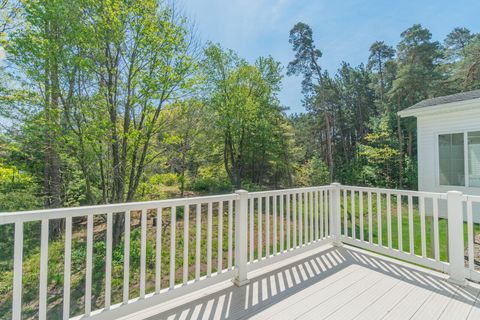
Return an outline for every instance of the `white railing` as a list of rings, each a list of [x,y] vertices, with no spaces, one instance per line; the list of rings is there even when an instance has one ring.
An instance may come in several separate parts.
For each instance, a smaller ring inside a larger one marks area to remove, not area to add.
[[[71,299],[72,238],[86,236],[84,303],[84,309],[80,317],[90,317],[101,316],[104,311],[109,311],[109,318],[135,311],[147,304],[137,302],[150,300],[158,302],[164,300],[153,298],[157,296],[177,296],[183,293],[182,287],[194,286],[199,287],[231,277],[234,260],[233,256],[234,244],[233,228],[234,210],[239,200],[238,193],[228,195],[109,205],[0,214],[0,225],[14,224],[14,241],[12,315],[12,319],[20,319],[22,315],[22,273],[24,266],[23,260],[24,224],[32,222],[41,222],[38,311],[39,319],[49,319],[47,310],[49,254],[49,223],[53,220],[61,220],[64,224],[63,238],[64,250],[62,319],[72,318]],[[105,253],[104,302],[102,308],[95,308],[92,304],[92,292],[94,252],[93,248],[99,231],[93,230],[105,225]],[[121,217],[125,220],[121,227],[123,251],[123,288],[119,303],[112,304],[112,258],[114,221]],[[134,221],[140,231],[140,247],[135,249],[140,250],[138,293],[132,297],[131,268],[131,233]],[[155,266],[154,277],[154,287],[147,293],[147,241],[154,242],[148,244],[154,247]],[[217,229],[217,240],[216,267],[212,256],[213,222],[215,218]],[[166,250],[169,257],[168,271],[162,270],[162,259]],[[189,264],[191,248],[195,249],[193,266]],[[180,244],[184,247],[182,254],[177,256],[177,248]],[[182,275],[179,280],[176,270],[182,267]],[[207,239],[206,249],[201,247],[203,239]],[[176,220],[180,213],[184,214],[180,222]],[[227,242],[225,255],[223,240]],[[188,272],[192,266],[195,273]],[[193,233],[194,242],[189,241]],[[176,262],[183,259],[181,266]],[[150,236],[147,240],[147,231]],[[82,235],[78,236],[80,230]]]
[[[261,192],[253,192],[248,194],[248,270],[253,270],[272,262],[271,259],[281,255],[283,258],[285,254],[299,254],[299,249],[306,248],[311,249],[313,244],[317,246],[323,244],[330,239],[331,201],[331,186],[318,187],[280,190]]]
[[[346,186],[340,187],[341,199],[340,203],[342,219],[342,241],[351,244],[435,269],[443,272],[447,271],[448,265],[440,258],[440,242],[438,201],[446,199],[446,194],[374,188],[369,188]],[[426,202],[430,208],[427,214]],[[429,231],[427,239],[427,223]]]
[[[452,282],[464,284],[466,279],[480,281],[480,272],[475,263],[475,256],[479,253],[475,248],[475,226],[480,218],[480,197],[467,195],[454,191],[443,193],[424,192],[376,188],[370,188],[339,185],[332,191],[338,199],[335,203],[334,213],[339,219],[338,231],[341,235],[341,242],[407,261],[449,274]],[[467,253],[465,258],[465,248],[467,248]]]
[[[479,282],[480,280],[480,266],[475,265],[475,256],[479,254],[475,248],[476,243],[475,238],[475,222],[479,223],[478,222],[480,218],[480,196],[464,195],[462,200],[466,209],[467,233],[466,241],[467,245],[467,255],[468,267],[465,276],[469,279]]]
[[[0,213],[0,227],[13,226],[14,234],[12,301],[11,315],[13,319],[21,319],[22,313],[24,254],[24,226],[30,223],[38,223],[40,228],[39,261],[38,319],[50,318],[49,290],[49,228],[51,221],[63,221],[63,230],[55,241],[63,241],[63,288],[60,313],[62,319],[81,318],[113,319],[227,279],[232,279],[238,285],[248,284],[248,272],[279,260],[328,243],[336,245],[349,244],[448,273],[452,281],[462,284],[466,278],[479,281],[480,277],[475,265],[475,211],[480,204],[480,197],[464,196],[459,192],[434,193],[348,186],[333,184],[328,186],[257,192],[240,191],[225,195],[62,209],[9,213]],[[72,311],[72,246],[80,240],[85,241],[85,272],[81,290],[83,306]],[[98,241],[105,241],[104,251],[102,289],[103,299],[98,299],[98,292],[94,292],[94,263],[97,259],[95,248]],[[121,267],[114,266],[113,253],[121,256]],[[118,221],[120,221],[120,243],[114,241],[114,234],[119,232]],[[132,261],[132,252],[140,252],[138,261]],[[464,257],[464,240],[467,246],[467,266]],[[131,269],[136,262],[140,266]],[[467,231],[464,239],[464,226]]]
[[[51,221],[60,221],[63,226],[61,234],[54,241],[63,241],[63,290],[60,310],[54,315],[63,319],[78,318],[112,318],[138,311],[146,307],[232,277],[237,285],[248,283],[247,272],[272,262],[288,254],[296,254],[315,245],[327,242],[330,234],[329,217],[331,213],[330,186],[250,193],[242,190],[226,195],[168,200],[10,213],[0,213],[0,226],[12,225],[14,230],[12,319],[22,318],[24,288],[23,271],[25,267],[24,254],[24,226],[33,223],[40,224],[40,251],[38,298],[38,319],[46,319],[52,317],[49,302],[49,287],[48,270],[53,266],[49,262],[50,225]],[[72,311],[71,305],[78,301],[72,301],[73,286],[72,281],[72,245],[85,240],[85,272],[82,292],[83,306]],[[103,264],[104,279],[94,279],[94,263],[98,258],[94,249],[97,241],[105,241]],[[94,291],[95,281],[103,281],[101,305],[93,302],[99,293]],[[119,287],[118,269],[113,264],[113,253],[121,255],[122,262]],[[140,251],[139,267],[132,271],[131,253]],[[148,266],[152,264],[147,258],[147,250],[153,252],[153,271]],[[118,230],[120,220],[120,243],[114,244],[114,235]],[[134,230],[138,232],[140,241],[134,242]],[[147,279],[152,272],[154,279]],[[118,252],[119,245],[124,247]],[[115,279],[117,286],[112,286]]]

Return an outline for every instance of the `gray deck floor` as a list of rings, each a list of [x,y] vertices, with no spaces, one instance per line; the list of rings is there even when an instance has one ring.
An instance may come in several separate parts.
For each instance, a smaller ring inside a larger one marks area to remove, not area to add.
[[[479,285],[471,284],[465,288],[455,286],[446,281],[445,275],[346,246],[338,248],[329,246],[308,256],[304,255],[298,260],[279,266],[273,265],[256,273],[248,285],[239,288],[229,284],[224,284],[219,288],[208,288],[196,293],[196,297],[184,297],[176,302],[177,305],[169,309],[159,308],[158,313],[153,315],[151,309],[148,316],[139,316],[151,320],[166,319],[346,319],[480,319]]]

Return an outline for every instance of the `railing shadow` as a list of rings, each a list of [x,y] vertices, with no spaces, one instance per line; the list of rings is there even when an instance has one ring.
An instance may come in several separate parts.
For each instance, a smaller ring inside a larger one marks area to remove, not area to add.
[[[183,319],[229,319],[248,318],[313,285],[318,283],[343,270],[346,276],[349,272],[356,272],[359,268],[346,269],[350,266],[356,266],[366,268],[431,291],[447,296],[465,303],[474,304],[478,295],[479,290],[470,287],[462,288],[447,282],[445,278],[426,271],[421,271],[389,260],[356,250],[352,250],[345,247],[333,247],[293,263],[251,279],[248,285],[241,287],[232,286],[148,318],[150,320],[166,319],[170,320]]]
[[[166,319],[172,320],[177,319],[235,319],[250,316],[273,305],[306,288],[321,281],[352,264],[343,253],[335,248],[330,248],[319,253],[251,279],[249,284],[242,287],[233,286],[193,301],[149,318],[149,320]]]
[[[349,250],[344,248],[340,248],[344,256],[354,264],[360,265],[394,278],[428,290],[438,294],[444,295],[456,300],[473,305],[479,296],[479,290],[470,286],[465,287],[454,285],[446,280],[446,278],[427,271],[423,271],[418,269],[409,267],[403,264],[395,262],[389,259],[378,258],[368,253],[355,250]]]

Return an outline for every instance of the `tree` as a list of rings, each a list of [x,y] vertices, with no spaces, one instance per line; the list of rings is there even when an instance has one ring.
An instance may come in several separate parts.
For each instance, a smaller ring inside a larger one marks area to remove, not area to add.
[[[282,117],[281,108],[276,97],[281,80],[280,65],[270,57],[258,59],[254,65],[248,63],[238,57],[232,50],[224,50],[218,45],[209,43],[205,50],[205,58],[202,65],[206,81],[206,89],[207,107],[212,116],[212,120],[223,141],[223,161],[225,170],[233,186],[240,188],[243,182],[250,174],[251,182],[260,184],[265,179],[264,172],[268,172],[269,160],[278,156],[279,152],[286,152],[277,146],[282,142],[285,126],[278,122]]]
[[[475,37],[475,35],[471,33],[469,29],[462,27],[457,27],[447,35],[444,41],[444,45],[447,52],[447,56],[456,61],[460,56],[465,56],[465,49],[471,42]]]
[[[186,174],[188,169],[193,167],[195,162],[198,162],[202,157],[198,152],[198,143],[203,146],[207,145],[205,135],[207,131],[205,122],[204,107],[202,101],[193,98],[173,104],[166,112],[170,120],[171,124],[163,135],[161,143],[164,147],[169,167],[175,172],[179,174],[180,192],[180,197],[184,196],[187,178]]]
[[[290,34],[289,41],[292,45],[296,57],[288,64],[287,71],[287,75],[303,75],[302,88],[305,98],[304,102],[306,105],[307,109],[316,110],[323,116],[325,127],[325,136],[327,145],[326,150],[326,155],[330,176],[330,181],[333,181],[334,170],[332,134],[331,130],[332,122],[330,111],[325,102],[325,96],[323,84],[323,77],[319,61],[322,55],[321,51],[315,47],[312,29],[307,24],[299,22],[290,30]]]
[[[379,83],[379,93],[381,106],[385,104],[385,98],[384,96],[386,91],[385,76],[385,65],[393,59],[395,53],[394,49],[390,46],[386,45],[383,41],[376,41],[371,45],[370,50],[367,67],[369,70],[377,72]]]
[[[14,31],[7,47],[10,63],[21,70],[25,87],[30,87],[38,99],[31,101],[29,114],[40,113],[43,119],[44,137],[45,190],[48,207],[57,207],[63,204],[65,192],[62,179],[62,166],[66,165],[68,156],[74,157],[85,181],[88,202],[96,202],[92,185],[98,178],[102,196],[101,202],[121,202],[133,200],[146,167],[158,157],[151,152],[152,140],[161,129],[160,112],[165,105],[189,91],[195,81],[194,73],[196,66],[193,56],[196,43],[188,28],[187,21],[176,12],[173,7],[152,0],[137,2],[112,1],[108,2],[69,0],[50,0],[46,2],[28,2],[23,5],[25,26]],[[116,243],[119,239],[122,221],[115,221],[114,234]]]
[[[397,158],[398,160],[398,150],[397,146],[398,142],[395,138],[395,134],[390,127],[388,114],[373,120],[370,125],[372,132],[366,135],[359,146],[359,154],[365,161],[362,170],[361,176],[364,184],[386,187],[397,187],[398,175]]]
[[[459,81],[459,85],[458,90],[465,91],[471,90],[480,89],[480,35],[478,35],[469,42],[462,51],[461,55],[461,59],[456,63],[453,78]]]
[[[45,206],[53,208],[62,206],[64,191],[62,183],[62,159],[63,145],[61,119],[62,80],[65,75],[64,70],[70,70],[68,66],[71,57],[66,49],[74,38],[75,28],[79,22],[78,17],[78,9],[74,1],[63,1],[52,0],[44,2],[21,2],[22,24],[11,31],[6,48],[8,53],[8,62],[21,70],[24,73],[18,76],[18,69],[13,71],[20,82],[20,91],[27,87],[30,92],[29,113],[37,113],[41,116],[37,119],[41,122],[41,134],[43,141],[43,177]],[[62,227],[62,222],[58,220],[51,220],[51,237],[57,237]]]
[[[434,87],[440,78],[438,71],[438,66],[441,55],[440,46],[438,42],[431,41],[432,36],[429,30],[423,27],[419,24],[416,24],[401,33],[402,39],[397,47],[397,76],[390,91],[390,97],[396,102],[398,112],[407,106],[411,106],[419,101],[428,98]],[[406,122],[408,140],[407,143],[407,155],[411,158],[414,153],[414,137],[415,123],[409,119]],[[400,172],[403,172],[404,168],[403,161],[404,145],[403,131],[399,116],[397,116],[397,130],[399,145],[399,162]],[[401,188],[403,184],[403,177],[401,174],[399,183]]]

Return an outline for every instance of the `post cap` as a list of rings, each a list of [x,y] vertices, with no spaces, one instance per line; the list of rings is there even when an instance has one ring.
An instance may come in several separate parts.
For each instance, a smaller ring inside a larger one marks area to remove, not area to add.
[[[241,189],[237,190],[234,192],[240,195],[243,194],[248,194],[248,191]]]
[[[341,186],[341,184],[337,182],[334,182],[330,184],[333,186]]]
[[[449,191],[447,192],[447,196],[462,196],[463,194],[462,192],[454,190]]]

